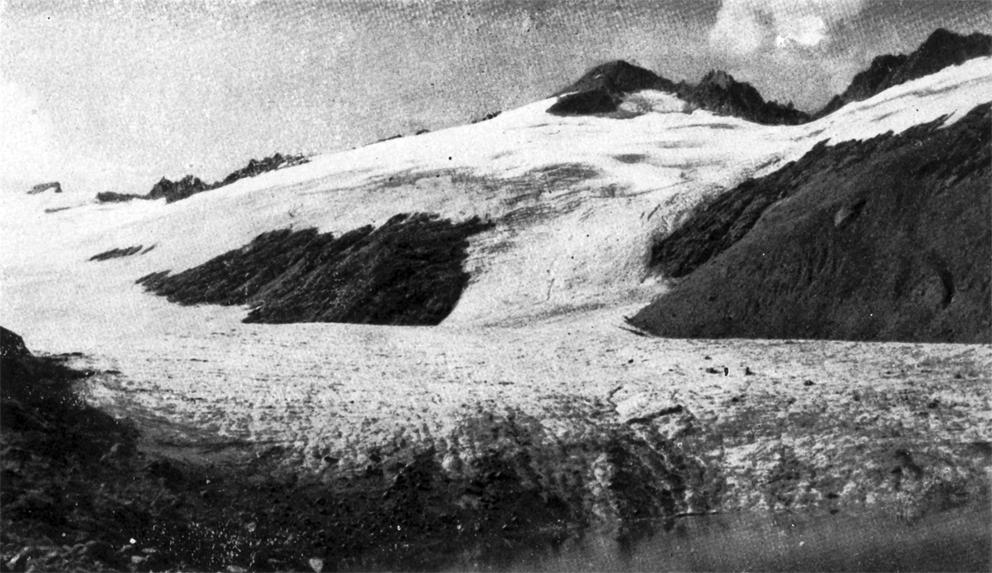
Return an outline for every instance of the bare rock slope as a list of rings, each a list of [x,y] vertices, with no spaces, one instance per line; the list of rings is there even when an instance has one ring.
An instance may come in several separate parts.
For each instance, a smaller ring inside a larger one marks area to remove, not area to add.
[[[581,78],[558,93],[559,99],[548,109],[549,113],[560,115],[582,115],[605,114],[616,112],[626,95],[643,90],[656,90],[675,94],[691,108],[702,109],[721,115],[735,116],[746,120],[769,125],[802,123],[809,120],[809,116],[789,105],[784,106],[772,101],[765,101],[757,90],[749,83],[736,81],[729,73],[714,70],[707,73],[697,85],[684,82],[675,83],[651,71],[618,59],[596,66],[587,71]]]
[[[361,227],[336,238],[330,233],[320,234],[314,229],[273,231],[256,237],[250,244],[219,256],[203,264],[175,275],[165,271],[151,274],[137,280],[151,291],[183,304],[251,305],[246,322],[286,323],[291,322],[342,322],[380,324],[438,324],[451,312],[470,278],[462,268],[467,255],[468,237],[490,227],[476,218],[457,224],[424,214],[394,216],[378,229],[371,226]]]
[[[635,325],[663,336],[805,338],[964,342],[988,342],[992,337],[992,315],[989,308],[992,252],[990,196],[990,105],[979,106],[954,125],[940,129],[940,122],[919,126],[898,135],[882,135],[866,141],[817,146],[802,158],[769,175],[749,181],[698,207],[682,226],[654,246],[652,259],[662,273],[679,280],[674,288],[631,319]]]
[[[834,97],[816,116],[821,117],[830,113],[849,103],[864,100],[889,88],[936,72],[949,66],[958,65],[969,59],[992,54],[992,37],[977,32],[966,36],[943,29],[938,29],[930,35],[922,45],[910,54],[883,55],[875,58],[867,69],[857,74],[843,93]]]

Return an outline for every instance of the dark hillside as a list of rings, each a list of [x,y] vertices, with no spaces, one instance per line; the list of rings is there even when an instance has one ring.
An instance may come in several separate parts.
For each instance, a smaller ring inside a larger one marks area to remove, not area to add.
[[[621,96],[603,88],[599,88],[565,95],[560,97],[547,111],[555,115],[589,115],[609,113],[617,111],[622,100]]]
[[[936,29],[918,49],[907,55],[884,55],[875,58],[868,69],[856,75],[847,89],[841,94],[833,98],[816,116],[821,117],[830,113],[849,103],[867,99],[889,88],[939,71],[953,65],[959,65],[970,59],[992,54],[992,37],[977,32],[966,36],[943,29]]]
[[[841,95],[835,95],[817,115],[821,117],[833,112],[851,102],[865,100],[882,91],[883,87],[899,68],[909,57],[905,55],[885,55],[874,58],[868,69],[856,74],[846,90]]]
[[[461,266],[467,257],[468,237],[489,228],[489,224],[473,219],[457,224],[428,214],[396,215],[378,229],[366,225],[335,238],[331,233],[319,234],[316,229],[274,231],[260,235],[247,245],[219,256],[199,266],[174,275],[164,272],[146,276],[138,281],[151,291],[182,304],[250,305],[252,309],[244,322],[280,323],[299,322],[340,322],[369,324],[428,325],[440,323],[453,309],[470,278]]]
[[[832,147],[820,144],[801,159],[764,178],[748,181],[699,208],[683,226],[653,247],[653,264],[668,277],[684,277],[674,288],[632,318],[633,324],[662,336],[793,338],[954,342],[988,342],[992,337],[992,318],[989,307],[992,254],[990,191],[990,105],[985,103],[951,126],[939,129],[939,122],[918,126],[898,135],[887,134],[862,142],[847,142]]]
[[[765,101],[754,87],[747,83],[737,81],[724,71],[711,71],[697,84],[675,83],[648,70],[620,60],[606,63],[592,68],[574,83],[558,92],[559,100],[548,109],[549,113],[560,115],[589,115],[610,113],[617,110],[625,94],[642,90],[650,89],[674,93],[693,106],[722,115],[729,115],[764,124],[797,124],[810,120],[808,115],[791,107]]]
[[[696,107],[708,110],[719,115],[730,115],[758,123],[773,125],[783,124],[793,125],[809,121],[809,116],[805,113],[795,109],[790,105],[783,106],[773,101],[766,102],[757,90],[749,83],[736,81],[730,74],[723,71],[709,71],[698,85],[681,84],[678,95]]]

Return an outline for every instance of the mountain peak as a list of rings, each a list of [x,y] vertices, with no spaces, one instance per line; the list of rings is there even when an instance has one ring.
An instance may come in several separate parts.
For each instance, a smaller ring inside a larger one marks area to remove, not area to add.
[[[723,89],[729,89],[734,85],[739,83],[730,74],[722,70],[711,70],[705,75],[699,85],[711,84],[719,87]]]
[[[560,91],[555,95],[596,90],[605,90],[613,95],[647,89],[671,90],[675,85],[670,81],[645,68],[630,63],[624,60],[613,60],[598,65],[591,68],[578,80]]]
[[[919,50],[930,50],[958,43],[962,40],[965,40],[976,36],[980,37],[983,34],[975,33],[965,36],[943,28],[937,28],[921,45]]]
[[[763,124],[797,124],[809,120],[807,114],[794,109],[790,104],[784,106],[772,101],[765,101],[756,88],[746,82],[739,82],[728,72],[721,70],[710,70],[696,86],[687,85],[682,87],[679,96],[694,105],[721,115],[730,115]]]
[[[721,70],[710,70],[697,85],[681,82],[677,84],[651,71],[622,60],[615,60],[592,67],[577,81],[559,92],[560,99],[548,109],[549,113],[561,115],[584,115],[610,113],[617,110],[626,93],[647,89],[654,89],[673,93],[693,106],[723,115],[731,115],[759,123],[772,124],[797,124],[808,120],[808,115],[795,109],[791,105],[783,106],[775,102],[766,102],[751,84],[737,81],[728,72]]]
[[[623,60],[613,60],[590,68],[580,79],[557,93],[559,100],[547,111],[559,115],[584,115],[615,112],[625,94],[646,89],[650,89],[673,92],[676,88],[675,84],[647,69],[635,65]]]
[[[816,116],[821,117],[830,113],[849,103],[867,99],[891,87],[932,74],[952,65],[959,65],[972,58],[992,55],[992,36],[975,32],[969,35],[958,34],[943,28],[938,28],[914,51],[909,54],[883,55],[873,59],[869,68],[855,75],[847,89],[841,94],[834,97]]]

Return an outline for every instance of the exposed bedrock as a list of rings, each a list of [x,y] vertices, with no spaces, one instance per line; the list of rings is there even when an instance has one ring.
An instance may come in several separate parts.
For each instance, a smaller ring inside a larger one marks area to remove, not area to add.
[[[244,322],[282,323],[295,322],[340,322],[374,324],[425,325],[438,324],[451,312],[470,278],[462,266],[467,257],[468,237],[492,227],[476,218],[456,223],[428,214],[396,215],[380,227],[365,226],[336,237],[329,233],[321,234],[315,229],[274,231],[261,234],[244,247],[223,254],[201,265],[174,275],[166,271],[142,277],[138,282],[153,292],[181,304],[249,305],[251,309]]]
[[[55,193],[61,193],[62,190],[60,182],[49,182],[35,185],[26,193],[31,194],[37,194],[42,193],[51,189]]]
[[[990,188],[990,104],[983,104],[949,127],[941,128],[942,120],[915,127],[899,135],[886,134],[863,142],[853,141],[831,146],[821,143],[800,159],[767,176],[748,181],[699,206],[679,228],[653,246],[652,261],[663,275],[677,280],[673,289],[634,316],[633,324],[662,336],[800,338],[953,342],[988,342],[992,337],[992,312],[989,307],[992,267]]]
[[[142,245],[136,245],[134,246],[120,248],[116,248],[96,254],[89,258],[89,261],[103,261],[118,258],[128,257],[137,254],[143,254],[153,249],[154,245],[144,250]]]
[[[559,99],[546,111],[556,115],[592,115],[616,112],[626,95],[641,90],[658,90],[675,94],[686,102],[688,110],[701,108],[720,115],[729,115],[764,124],[798,124],[809,120],[809,116],[789,105],[781,105],[773,101],[765,101],[756,89],[748,83],[735,80],[731,75],[722,71],[709,71],[697,85],[684,82],[675,83],[646,69],[618,60],[596,66],[587,71],[579,80],[557,93]]]
[[[833,97],[824,108],[817,113],[816,118],[827,115],[849,103],[867,99],[891,87],[937,72],[946,67],[961,64],[970,59],[992,54],[992,37],[985,34],[975,33],[965,36],[943,29],[938,29],[930,35],[926,41],[910,54],[884,55],[874,58],[868,69],[857,74],[843,93]]]
[[[939,28],[912,53],[877,56],[867,68],[856,75],[844,92],[835,96],[819,111],[812,115],[795,109],[790,103],[783,105],[773,101],[766,101],[750,83],[737,81],[725,71],[715,70],[708,72],[697,85],[686,82],[673,82],[648,70],[621,60],[608,62],[591,68],[577,81],[555,94],[560,98],[547,112],[559,115],[586,115],[607,114],[616,111],[624,95],[641,90],[659,90],[676,94],[694,108],[701,108],[720,115],[730,115],[758,123],[794,125],[825,116],[850,103],[865,100],[891,87],[935,73],[947,67],[961,64],[970,59],[992,54],[992,37],[979,33],[963,35]]]
[[[253,177],[266,172],[308,163],[310,159],[301,155],[283,155],[278,153],[260,160],[251,159],[247,165],[227,175],[224,179],[209,184],[192,175],[187,175],[175,182],[164,177],[157,182],[147,194],[141,195],[109,191],[101,192],[96,195],[97,202],[108,203],[126,202],[138,199],[153,200],[164,198],[169,203],[189,198],[196,194],[215,189],[235,182],[241,179]]]
[[[617,111],[622,98],[607,89],[601,88],[563,95],[547,111],[552,114],[559,115],[580,115],[603,114]]]

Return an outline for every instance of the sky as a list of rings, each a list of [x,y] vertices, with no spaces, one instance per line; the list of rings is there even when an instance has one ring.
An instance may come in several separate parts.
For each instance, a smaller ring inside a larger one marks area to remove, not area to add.
[[[961,32],[992,32],[992,5],[986,0],[385,0],[293,1],[227,0],[0,0],[0,191],[27,189],[36,183],[58,179],[67,191],[145,193],[162,175],[175,179],[189,172],[211,182],[255,159],[278,152],[311,154],[346,149],[394,135],[461,124],[489,113],[542,99],[579,77],[588,67],[610,60],[625,59],[674,80],[697,81],[709,69],[722,69],[756,86],[765,97],[812,111],[822,105],[878,54],[911,52],[938,26]]]

